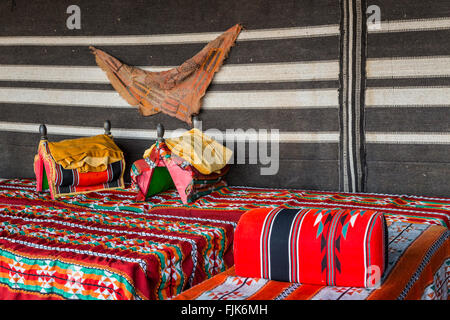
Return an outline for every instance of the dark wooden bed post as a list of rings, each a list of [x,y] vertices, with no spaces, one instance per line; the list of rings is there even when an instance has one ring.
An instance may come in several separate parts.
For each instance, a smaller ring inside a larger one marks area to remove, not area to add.
[[[110,136],[111,134],[111,124],[110,120],[106,120],[104,123],[104,129],[105,133],[103,134],[108,135]]]
[[[41,136],[41,140],[46,140],[48,139],[47,134],[47,128],[45,124],[41,124],[39,128],[39,131]]]
[[[158,123],[157,126],[157,141],[159,142],[163,142],[164,140],[164,134],[165,130],[163,125],[160,123]]]

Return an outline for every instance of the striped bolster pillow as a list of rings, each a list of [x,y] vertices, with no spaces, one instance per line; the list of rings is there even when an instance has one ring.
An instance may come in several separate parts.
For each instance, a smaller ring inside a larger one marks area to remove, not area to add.
[[[234,239],[234,249],[235,271],[238,276],[270,279],[274,280],[331,286],[373,287],[378,286],[387,264],[387,227],[383,213],[369,210],[356,210],[308,208],[287,209],[281,208],[261,208],[248,211],[241,216],[236,229]]]

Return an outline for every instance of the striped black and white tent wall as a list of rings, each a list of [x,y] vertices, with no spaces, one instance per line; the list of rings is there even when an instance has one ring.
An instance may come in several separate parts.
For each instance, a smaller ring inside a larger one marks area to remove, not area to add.
[[[105,50],[126,63],[150,70],[163,70],[180,64],[195,54],[210,40],[237,22],[246,26],[221,70],[216,76],[205,97],[200,117],[203,129],[214,128],[224,132],[229,129],[279,130],[279,169],[277,175],[261,175],[261,168],[268,165],[248,154],[245,163],[235,163],[229,177],[230,184],[238,185],[433,195],[448,195],[450,127],[448,122],[450,62],[450,5],[447,0],[437,0],[431,5],[421,1],[383,0],[368,2],[359,0],[317,1],[286,0],[280,1],[149,1],[36,1],[14,0],[0,3],[0,102],[0,177],[33,177],[32,163],[39,138],[38,129],[39,123],[46,123],[52,140],[102,133],[103,120],[111,119],[115,140],[126,153],[128,166],[152,144],[156,136],[156,124],[160,122],[169,130],[188,127],[178,120],[162,114],[143,118],[116,93],[88,50],[89,44]],[[77,4],[81,10],[81,30],[69,30],[66,26],[67,6]],[[380,29],[366,28],[366,8],[370,5],[379,6],[381,15]],[[233,138],[241,139],[249,137],[237,130]]]

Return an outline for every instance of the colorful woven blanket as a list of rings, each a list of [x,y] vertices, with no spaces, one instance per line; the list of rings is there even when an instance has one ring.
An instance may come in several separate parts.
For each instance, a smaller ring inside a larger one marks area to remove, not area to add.
[[[124,187],[124,182],[123,178],[125,166],[125,162],[122,151],[120,151],[111,138],[106,135],[102,135],[93,137],[67,140],[56,143],[51,143],[46,140],[41,140],[39,145],[38,152],[34,160],[34,170],[37,182],[36,189],[38,192],[49,191],[53,199],[60,197],[62,195],[71,195],[88,192],[96,190],[104,190]],[[95,170],[91,170],[94,165],[98,166]],[[86,142],[86,146],[79,145]],[[88,145],[92,149],[85,149]],[[56,160],[53,155],[53,151],[56,155]]]

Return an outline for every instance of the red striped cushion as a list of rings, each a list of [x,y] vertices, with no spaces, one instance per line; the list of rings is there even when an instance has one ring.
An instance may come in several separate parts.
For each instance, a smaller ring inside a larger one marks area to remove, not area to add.
[[[295,209],[271,208],[263,208],[247,211],[240,219],[235,232],[234,247],[235,270],[238,276],[264,278],[273,280],[333,286],[372,287],[378,285],[387,263],[387,230],[386,223],[383,213],[369,210],[322,209],[300,208]]]

